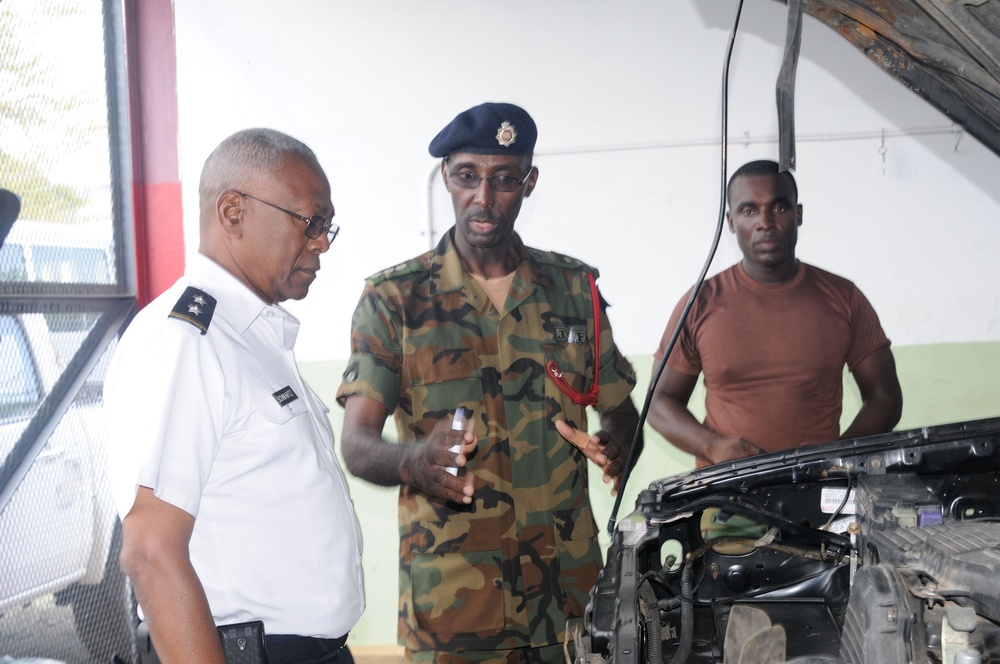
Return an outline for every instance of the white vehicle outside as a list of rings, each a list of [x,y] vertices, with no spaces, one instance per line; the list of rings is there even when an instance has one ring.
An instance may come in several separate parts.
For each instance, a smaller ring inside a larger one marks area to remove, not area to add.
[[[97,662],[107,662],[115,652],[121,653],[127,642],[130,617],[130,592],[116,560],[120,545],[120,525],[110,497],[105,460],[105,436],[98,385],[80,390],[42,447],[0,513],[0,614],[54,592],[57,604],[71,604],[78,634]],[[0,464],[7,464],[24,450],[19,441],[43,401],[65,369],[65,355],[73,355],[51,330],[44,313],[0,315],[0,357],[6,366],[0,376]],[[55,321],[65,314],[47,314]],[[72,330],[69,335],[83,334]]]
[[[0,280],[36,283],[78,283],[92,285],[109,285],[115,283],[115,255],[110,228],[106,226],[75,225],[27,220],[18,220],[11,229],[0,250]]]

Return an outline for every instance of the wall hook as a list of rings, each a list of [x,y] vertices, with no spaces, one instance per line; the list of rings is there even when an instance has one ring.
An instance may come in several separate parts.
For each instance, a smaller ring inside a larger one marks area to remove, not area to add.
[[[878,151],[881,156],[882,160],[882,173],[884,177],[886,170],[886,158],[887,148],[885,142],[885,133],[884,128],[881,133],[881,144]]]

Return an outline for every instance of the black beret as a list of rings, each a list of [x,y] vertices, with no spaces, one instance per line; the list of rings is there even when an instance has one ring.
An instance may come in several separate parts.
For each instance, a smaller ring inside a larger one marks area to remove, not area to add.
[[[510,103],[485,103],[460,113],[428,144],[431,156],[441,158],[455,152],[466,152],[480,154],[532,155],[537,136],[537,130],[534,121],[524,109]]]

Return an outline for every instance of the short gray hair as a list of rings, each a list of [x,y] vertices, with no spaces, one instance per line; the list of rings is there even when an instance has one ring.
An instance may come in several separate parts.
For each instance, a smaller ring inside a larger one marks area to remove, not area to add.
[[[314,152],[302,142],[284,133],[269,128],[252,128],[237,132],[223,140],[207,158],[202,171],[199,186],[200,207],[202,211],[214,206],[217,196],[227,189],[245,190],[261,178],[275,173],[283,166],[286,156],[291,155],[317,162]]]

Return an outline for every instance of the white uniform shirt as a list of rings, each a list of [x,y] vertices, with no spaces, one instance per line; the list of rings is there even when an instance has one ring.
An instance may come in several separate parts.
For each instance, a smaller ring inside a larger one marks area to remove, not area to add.
[[[106,378],[105,410],[109,431],[109,458],[116,503],[123,518],[132,507],[138,486],[151,487],[157,497],[196,516],[189,552],[217,624],[263,619],[266,633],[335,638],[352,629],[364,609],[360,531],[343,474],[333,452],[333,436],[322,401],[302,382],[292,352],[300,323],[282,307],[267,305],[226,270],[199,253],[179,282],[139,312],[121,339]],[[218,301],[206,334],[193,324],[167,316],[189,284],[213,296]]]

